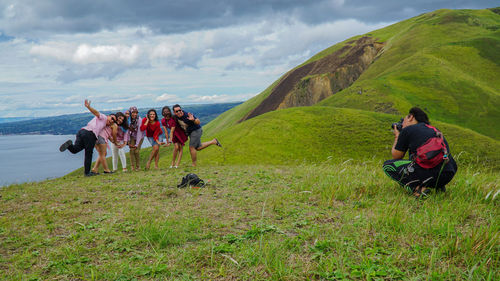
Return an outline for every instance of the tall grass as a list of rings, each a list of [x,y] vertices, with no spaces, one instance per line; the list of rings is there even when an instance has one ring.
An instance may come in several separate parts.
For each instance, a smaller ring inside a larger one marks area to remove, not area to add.
[[[7,280],[87,279],[102,280],[196,280],[202,279],[277,280],[401,279],[498,280],[500,226],[499,197],[487,196],[489,192],[500,190],[500,183],[497,174],[483,171],[478,167],[463,165],[444,194],[435,194],[425,201],[417,201],[383,174],[379,161],[350,161],[339,163],[327,162],[294,166],[257,165],[201,167],[197,169],[163,170],[93,177],[71,176],[43,182],[9,186],[1,190],[0,243],[0,274]],[[209,184],[203,189],[176,189],[176,184],[186,172],[195,172]]]

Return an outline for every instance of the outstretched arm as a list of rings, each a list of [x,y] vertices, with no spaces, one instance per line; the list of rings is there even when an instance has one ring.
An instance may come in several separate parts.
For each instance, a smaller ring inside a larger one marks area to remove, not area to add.
[[[85,99],[85,107],[93,114],[97,117],[99,117],[100,113],[97,110],[90,106],[91,102],[89,100]]]

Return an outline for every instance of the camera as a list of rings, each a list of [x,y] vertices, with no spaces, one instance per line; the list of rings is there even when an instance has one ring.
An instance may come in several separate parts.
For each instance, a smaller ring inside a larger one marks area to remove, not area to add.
[[[400,131],[402,130],[402,127],[404,118],[401,118],[399,122],[395,123],[392,123],[391,128],[392,130],[395,126],[397,130]]]

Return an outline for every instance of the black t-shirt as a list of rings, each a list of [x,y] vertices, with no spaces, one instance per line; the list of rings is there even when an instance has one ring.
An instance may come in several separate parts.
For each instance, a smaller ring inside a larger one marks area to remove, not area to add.
[[[183,126],[183,128],[188,136],[194,131],[201,128],[201,125],[198,124],[198,125],[194,123],[195,122],[188,119],[188,114],[185,110],[184,113],[182,117],[178,117],[177,120],[179,123],[182,128]],[[198,118],[193,114],[194,119]]]
[[[424,144],[429,138],[436,136],[436,132],[431,128],[427,127],[425,123],[419,123],[404,128],[400,133],[395,148],[397,150],[405,152],[409,149],[409,155],[411,161],[413,156],[416,152],[417,148]],[[448,150],[448,156],[450,160],[446,166],[445,166],[443,171],[456,171],[457,167],[456,163],[451,154],[451,152],[448,144],[446,138],[443,139]],[[436,168],[441,168],[440,164]]]

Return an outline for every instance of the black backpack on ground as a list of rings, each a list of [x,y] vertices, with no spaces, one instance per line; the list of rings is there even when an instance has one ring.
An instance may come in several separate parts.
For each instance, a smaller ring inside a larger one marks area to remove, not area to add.
[[[206,183],[195,174],[191,173],[190,173],[185,176],[182,179],[181,183],[178,185],[177,186],[178,188],[195,187],[204,187]]]

